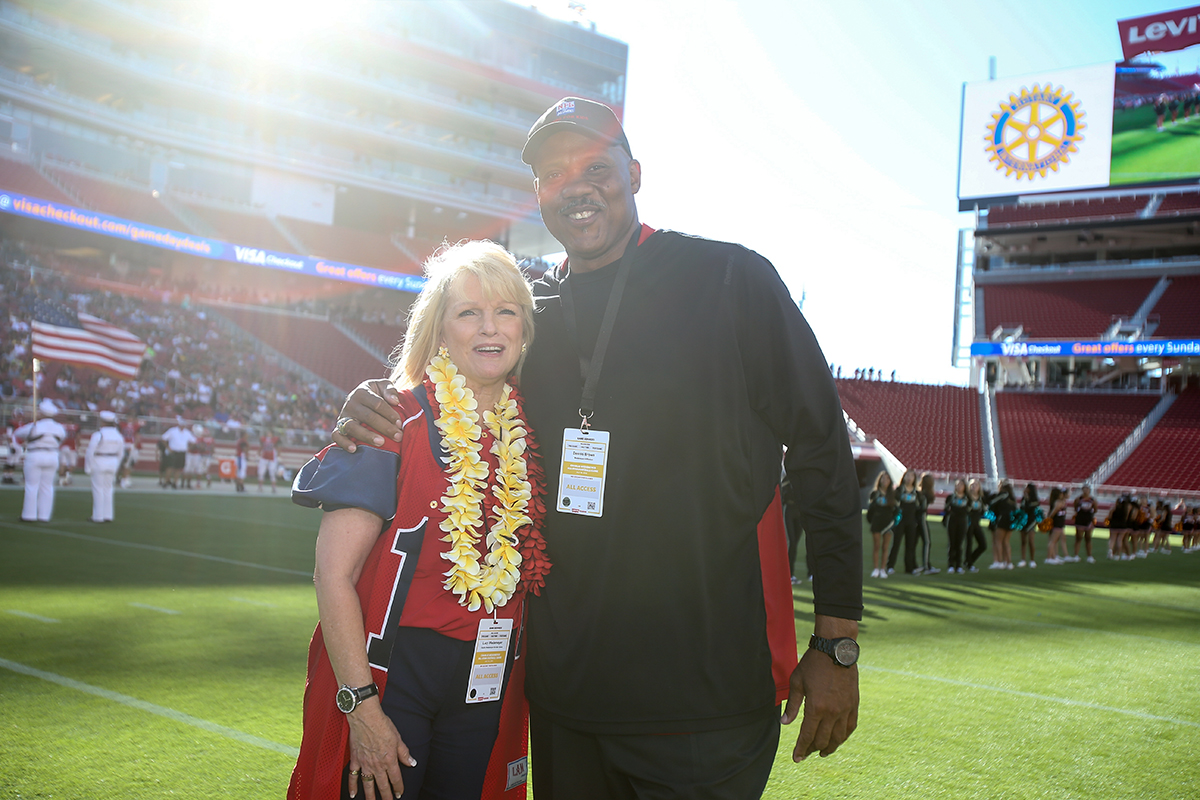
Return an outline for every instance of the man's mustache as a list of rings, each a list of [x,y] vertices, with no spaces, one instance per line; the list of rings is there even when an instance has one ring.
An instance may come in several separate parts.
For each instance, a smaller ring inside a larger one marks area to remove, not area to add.
[[[598,199],[586,198],[578,198],[570,201],[560,207],[559,214],[566,214],[578,208],[587,208],[591,209],[604,210],[606,207],[604,203]]]

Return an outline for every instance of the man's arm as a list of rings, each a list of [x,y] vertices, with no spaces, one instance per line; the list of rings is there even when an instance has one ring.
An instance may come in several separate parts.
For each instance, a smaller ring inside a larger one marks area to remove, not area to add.
[[[752,407],[787,447],[785,466],[809,542],[810,568],[813,578],[815,633],[824,638],[856,637],[862,612],[862,529],[859,486],[836,387],[816,339],[772,265],[749,253],[734,285],[739,343]],[[804,705],[803,720],[792,757],[799,762],[815,751],[824,756],[834,752],[856,728],[859,699],[857,667],[842,668],[823,652],[807,650],[792,675],[783,721],[790,724]]]
[[[399,425],[401,420],[396,407],[399,403],[399,395],[393,384],[387,379],[376,379],[363,382],[349,395],[339,415],[337,424],[331,434],[333,443],[351,453],[356,451],[356,441],[373,444],[378,447],[383,445],[386,437],[398,442],[403,438]]]

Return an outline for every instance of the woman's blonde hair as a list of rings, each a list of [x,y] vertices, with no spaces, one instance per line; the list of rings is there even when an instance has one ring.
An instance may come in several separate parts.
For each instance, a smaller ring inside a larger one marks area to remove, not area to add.
[[[441,325],[451,295],[462,279],[471,274],[478,279],[485,297],[513,303],[519,307],[523,329],[522,352],[511,374],[518,377],[525,358],[526,347],[534,340],[534,308],[532,291],[512,255],[502,246],[486,240],[466,240],[454,245],[445,245],[425,262],[426,284],[410,309],[407,333],[393,354],[395,365],[390,377],[397,387],[403,389],[420,385],[424,380],[426,367],[437,353],[441,343]]]

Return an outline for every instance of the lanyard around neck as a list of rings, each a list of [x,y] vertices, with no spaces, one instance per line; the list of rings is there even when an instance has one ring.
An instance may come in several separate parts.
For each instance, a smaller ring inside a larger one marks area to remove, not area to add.
[[[628,245],[617,266],[617,273],[609,296],[601,326],[591,358],[587,358],[581,351],[575,309],[571,287],[570,275],[562,282],[560,292],[565,322],[579,359],[581,378],[584,382],[579,412],[582,419],[581,430],[590,428],[589,420],[593,413],[596,387],[602,368],[603,362],[632,263],[631,249]]]

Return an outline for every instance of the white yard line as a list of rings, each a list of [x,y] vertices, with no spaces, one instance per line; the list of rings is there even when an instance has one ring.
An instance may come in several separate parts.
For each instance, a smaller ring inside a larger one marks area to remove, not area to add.
[[[153,545],[110,539],[49,528],[18,525],[12,525],[10,529],[33,534],[53,535],[101,544],[139,549],[211,561],[233,565],[311,578],[313,572],[289,569],[226,558]]]
[[[1200,728],[1200,722],[1156,715],[1140,711],[1109,706],[1088,702],[1021,691],[1018,690],[935,676],[924,675],[907,671],[890,669],[862,664],[862,670],[877,672],[930,681],[961,687],[999,693],[1094,710],[1115,713],[1147,720],[1162,722],[1191,727]]]
[[[136,602],[130,602],[128,605],[132,607],[148,610],[170,615],[178,615],[183,613],[177,610],[168,609],[140,603]]]
[[[45,623],[59,623],[60,620],[46,617],[23,611],[11,609],[7,609],[7,613],[17,616]]]
[[[298,756],[298,749],[191,716],[185,713],[151,703],[129,696],[87,684],[59,675],[34,668],[0,658],[0,666],[17,673],[43,680],[160,716],[214,733],[236,741],[280,753],[293,758]]]

